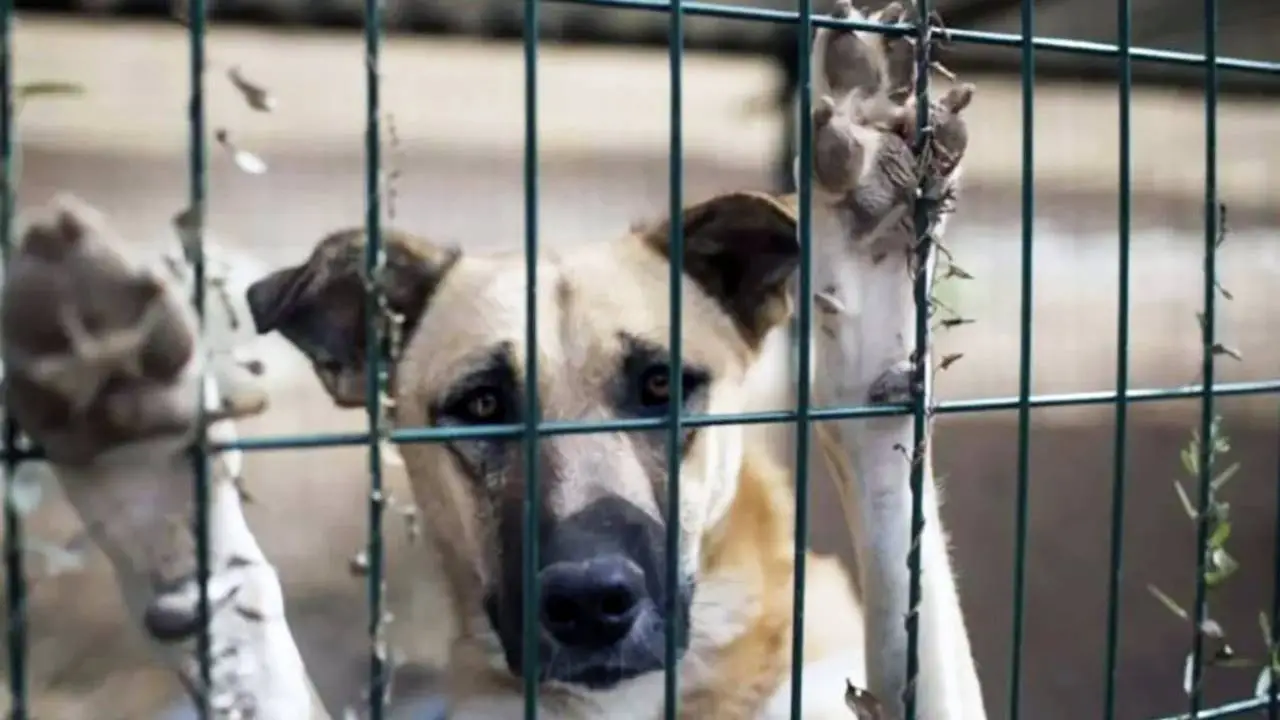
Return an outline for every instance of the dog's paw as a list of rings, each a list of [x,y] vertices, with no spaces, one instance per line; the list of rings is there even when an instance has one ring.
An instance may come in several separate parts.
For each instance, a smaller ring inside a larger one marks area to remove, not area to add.
[[[955,84],[930,101],[927,143],[918,143],[916,39],[907,35],[892,37],[877,33],[839,28],[821,28],[815,37],[814,54],[817,93],[812,116],[812,176],[817,197],[840,216],[853,239],[876,254],[913,245],[917,199],[937,201],[929,210],[931,218],[942,214],[954,193],[958,170],[967,148],[968,130],[962,114],[974,95],[973,84]],[[866,17],[844,0],[837,0],[833,17],[891,24],[915,20],[917,9],[897,1]],[[939,36],[930,32],[929,41],[933,45]]]
[[[99,212],[76,198],[62,196],[27,229],[8,266],[0,299],[0,334],[6,371],[5,400],[20,425],[56,461],[85,462],[110,446],[148,437],[188,430],[195,418],[191,409],[161,402],[193,358],[196,348],[195,324],[189,312],[154,274],[129,264],[112,246],[120,244]]]
[[[813,65],[817,79],[812,122],[813,149],[812,166],[816,186],[834,203],[848,202],[851,194],[863,184],[879,181],[879,157],[885,153],[900,154],[906,149],[901,132],[908,108],[893,98],[902,88],[912,86],[913,72],[910,47],[904,40],[866,31],[822,27],[814,36]],[[840,19],[895,23],[907,15],[904,6],[895,2],[869,17],[855,9],[848,0],[837,0],[831,16]]]

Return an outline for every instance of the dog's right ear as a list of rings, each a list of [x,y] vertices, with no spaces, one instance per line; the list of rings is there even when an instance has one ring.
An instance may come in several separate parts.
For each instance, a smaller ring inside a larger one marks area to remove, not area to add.
[[[350,229],[336,232],[322,239],[306,262],[274,272],[250,285],[245,295],[256,331],[260,334],[278,331],[319,366],[353,366],[362,362],[366,352],[365,302],[365,235],[362,229]],[[390,349],[395,356],[416,327],[433,293],[461,254],[457,249],[442,247],[405,233],[390,230],[384,233],[385,266],[381,281],[388,309],[399,318],[400,342]]]

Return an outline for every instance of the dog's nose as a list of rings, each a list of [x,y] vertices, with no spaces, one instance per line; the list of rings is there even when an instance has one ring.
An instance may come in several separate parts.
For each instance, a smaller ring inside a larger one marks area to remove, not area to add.
[[[619,555],[578,562],[559,562],[549,565],[541,571],[541,620],[545,629],[564,645],[587,649],[602,649],[614,645],[627,635],[641,613],[646,592],[642,572],[635,564]]]

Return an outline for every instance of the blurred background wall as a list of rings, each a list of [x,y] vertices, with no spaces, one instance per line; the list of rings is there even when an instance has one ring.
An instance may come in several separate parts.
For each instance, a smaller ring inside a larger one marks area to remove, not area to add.
[[[210,167],[210,228],[240,287],[271,267],[297,261],[324,232],[363,220],[363,56],[354,2],[217,2],[208,47],[209,124],[267,163],[265,175],[247,175],[215,144]],[[84,85],[83,98],[32,103],[21,111],[22,209],[69,189],[103,208],[140,254],[171,243],[168,220],[186,204],[187,58],[183,29],[148,17],[164,10],[142,2],[87,0],[29,6],[18,23],[14,74],[18,81],[57,79]],[[396,137],[384,157],[396,173],[393,224],[473,251],[519,248],[522,240],[522,65],[517,2],[401,2],[387,6],[393,30],[383,58],[383,109]],[[540,239],[551,247],[611,239],[636,219],[661,215],[667,204],[668,87],[663,15],[544,2],[546,39],[540,57]],[[1106,391],[1115,387],[1118,250],[1118,102],[1113,61],[1042,52],[1035,90],[1033,392]],[[1110,529],[1114,409],[1036,409],[1032,426],[1023,718],[1101,717]],[[1186,385],[1198,381],[1203,223],[1203,94],[1194,68],[1173,72],[1141,63],[1133,101],[1132,386]],[[947,64],[977,84],[964,196],[948,245],[972,278],[943,290],[948,306],[976,322],[938,335],[939,352],[965,354],[938,382],[947,400],[1017,394],[1022,164],[1018,50],[956,47]],[[357,448],[251,454],[252,521],[286,581],[292,621],[325,698],[337,708],[358,698],[364,670],[364,581],[350,576],[347,561],[364,543],[364,454]],[[1190,607],[1194,575],[1194,530],[1171,487],[1199,411],[1194,401],[1135,405],[1130,419],[1117,717],[1133,719],[1185,711],[1181,673],[1192,630],[1152,599],[1145,586],[1155,584]],[[691,17],[685,69],[685,188],[690,200],[741,188],[781,189],[791,46],[784,27]],[[1231,229],[1219,257],[1219,277],[1235,298],[1220,303],[1218,334],[1243,359],[1219,362],[1222,382],[1280,377],[1280,321],[1270,294],[1279,278],[1274,83],[1226,72],[1219,121],[1219,179]],[[1016,413],[1004,411],[940,419],[935,443],[964,601],[993,719],[1007,716],[1014,552]],[[178,698],[166,675],[152,671],[118,607],[105,562],[93,555],[83,570],[50,577],[33,556],[30,610],[32,683],[58,720],[154,717],[152,695]],[[1212,611],[1242,655],[1263,652],[1256,616],[1273,601],[1279,431],[1275,397],[1218,400],[1240,472],[1225,492],[1235,519],[1229,547],[1244,567],[1213,600]],[[392,522],[393,641],[409,663],[398,686],[406,697],[429,685],[444,633],[439,598],[405,580],[430,564]],[[357,428],[364,418],[330,409],[300,358],[275,338],[263,338],[274,406],[249,432],[289,433]],[[1196,52],[1202,27],[1199,3],[1135,0],[1135,42]],[[1280,15],[1271,2],[1222,3],[1224,53],[1271,60]],[[1100,0],[1040,1],[1037,33],[1106,42],[1115,36],[1114,6]],[[951,26],[1017,32],[1017,3],[955,2],[940,8]],[[813,482],[814,545],[847,554],[848,542],[825,477]],[[31,518],[30,533],[63,544],[78,531],[66,507],[51,501]],[[271,115],[248,111],[225,76],[232,66],[273,93],[279,106]],[[1210,670],[1206,690],[1214,702],[1250,693],[1255,671]],[[407,500],[403,477],[390,467],[391,492]]]

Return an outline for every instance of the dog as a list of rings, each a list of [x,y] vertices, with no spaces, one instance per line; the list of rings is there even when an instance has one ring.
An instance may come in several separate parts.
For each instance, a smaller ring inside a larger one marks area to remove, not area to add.
[[[679,441],[681,506],[666,508],[666,433],[662,430],[559,435],[543,438],[530,462],[517,438],[461,439],[401,446],[413,490],[444,568],[458,629],[447,670],[452,719],[517,717],[522,707],[521,678],[527,658],[522,610],[522,520],[532,470],[542,478],[533,504],[539,521],[538,674],[540,712],[554,718],[653,718],[662,708],[665,632],[676,632],[680,661],[680,718],[780,718],[789,716],[795,492],[788,474],[745,439],[741,425],[687,428]],[[523,422],[532,414],[547,422],[666,417],[676,382],[687,413],[744,412],[755,389],[748,380],[769,337],[790,320],[798,258],[796,197],[737,191],[691,205],[679,217],[641,227],[615,240],[537,258],[537,407],[530,407],[524,382],[526,304],[524,255],[475,256],[393,229],[384,234],[385,261],[377,280],[387,302],[378,322],[389,360],[388,384],[396,426],[480,429]],[[866,241],[911,225],[910,201],[924,171],[948,181],[957,174],[968,137],[961,116],[973,88],[958,86],[936,102],[931,162],[920,164],[914,154],[914,68],[899,61],[901,44],[846,30],[819,30],[814,59],[834,97],[824,98],[813,116],[816,182]],[[308,357],[327,392],[339,407],[365,407],[368,342],[364,329],[366,237],[361,229],[345,229],[323,238],[306,261],[277,271],[250,286],[247,298],[258,333],[279,332]],[[804,666],[804,718],[848,718],[845,684],[866,681],[863,612],[852,579],[834,558],[808,553]],[[683,233],[683,366],[678,378],[672,368],[668,299],[671,222]],[[664,539],[670,523],[678,524],[679,556],[668,558]],[[896,5],[871,19],[899,19],[904,11]],[[667,582],[666,563],[679,567],[675,584]],[[853,18],[855,10],[841,2],[838,13]]]

